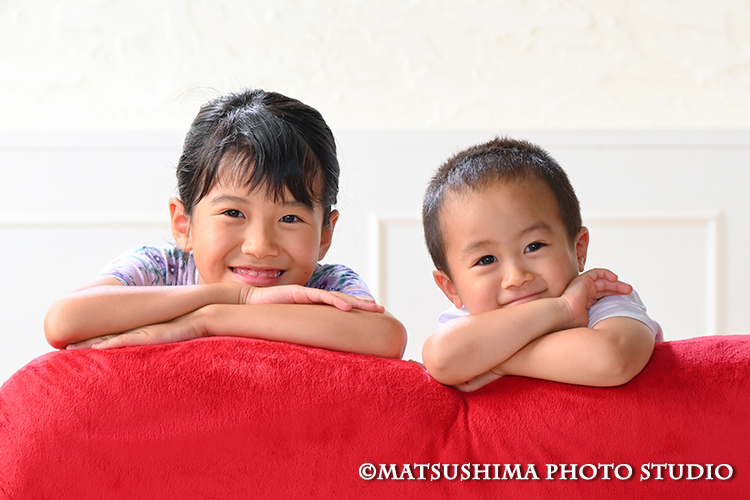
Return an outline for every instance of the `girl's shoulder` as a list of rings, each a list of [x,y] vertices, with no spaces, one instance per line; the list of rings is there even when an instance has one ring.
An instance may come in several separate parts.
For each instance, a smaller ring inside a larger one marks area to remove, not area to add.
[[[315,270],[305,286],[312,288],[316,288],[331,291],[343,292],[355,296],[361,296],[373,299],[371,292],[362,278],[353,269],[341,264],[318,264]]]
[[[118,256],[101,272],[100,276],[114,277],[126,285],[133,286],[169,286],[197,284],[199,278],[191,252],[186,252],[175,246],[143,246],[129,249]]]

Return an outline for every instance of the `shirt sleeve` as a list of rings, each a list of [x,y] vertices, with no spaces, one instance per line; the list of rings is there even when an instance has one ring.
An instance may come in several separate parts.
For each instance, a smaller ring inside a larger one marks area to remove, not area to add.
[[[470,313],[464,308],[459,309],[455,307],[452,307],[442,312],[438,318],[438,328],[442,327],[449,322],[460,317],[466,316]]]
[[[605,319],[615,317],[626,317],[637,320],[645,324],[651,329],[655,336],[655,341],[664,341],[662,327],[655,321],[648,316],[646,308],[635,289],[630,295],[617,295],[604,297],[597,301],[588,311],[589,319],[588,327],[590,328]]]
[[[107,265],[104,270],[100,273],[99,277],[113,277],[128,286],[156,286],[194,284],[198,282],[198,276],[190,252],[184,252],[177,247],[145,247],[134,248],[124,252]]]
[[[310,279],[305,286],[330,291],[342,292],[354,296],[358,296],[374,300],[370,291],[363,279],[353,270],[343,265],[337,264],[329,264],[321,265],[319,264]]]

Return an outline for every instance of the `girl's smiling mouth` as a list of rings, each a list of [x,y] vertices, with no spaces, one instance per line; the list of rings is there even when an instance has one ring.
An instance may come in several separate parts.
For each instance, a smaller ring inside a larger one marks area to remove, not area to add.
[[[248,284],[256,286],[270,286],[276,284],[285,271],[278,269],[254,267],[230,267],[233,274],[241,281]]]

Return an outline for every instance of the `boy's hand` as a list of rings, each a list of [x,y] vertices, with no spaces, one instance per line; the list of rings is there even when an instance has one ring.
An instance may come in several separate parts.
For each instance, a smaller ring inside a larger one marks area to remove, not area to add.
[[[473,392],[490,383],[503,377],[504,376],[497,367],[475,377],[470,380],[460,384],[451,386],[463,392]]]
[[[284,285],[269,287],[252,287],[246,292],[244,304],[325,304],[333,306],[343,311],[349,311],[354,308],[370,312],[383,313],[386,309],[373,301],[339,292],[335,292],[295,285]]]
[[[632,286],[620,281],[615,273],[606,269],[597,268],[578,275],[568,286],[561,298],[568,307],[572,320],[571,327],[584,327],[588,325],[588,309],[600,298],[613,295],[626,295],[632,292]]]

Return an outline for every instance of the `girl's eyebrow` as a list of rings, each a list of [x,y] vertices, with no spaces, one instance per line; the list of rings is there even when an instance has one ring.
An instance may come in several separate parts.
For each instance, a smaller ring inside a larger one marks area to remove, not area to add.
[[[210,200],[210,205],[216,205],[224,203],[234,203],[232,204],[246,203],[247,199],[242,197],[229,194],[222,194]],[[279,204],[285,207],[304,209],[310,209],[309,206],[293,198],[291,199],[283,199]]]
[[[210,200],[210,205],[214,205],[227,202],[234,203],[240,203],[246,201],[242,197],[224,194],[214,198]]]

